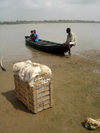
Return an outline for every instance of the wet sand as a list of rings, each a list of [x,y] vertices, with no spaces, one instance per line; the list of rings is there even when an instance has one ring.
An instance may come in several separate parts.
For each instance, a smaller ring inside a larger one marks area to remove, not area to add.
[[[55,133],[86,133],[90,132],[87,129],[83,128],[82,123],[87,117],[91,117],[95,119],[96,119],[100,118],[100,62],[93,60],[88,59],[74,55],[73,54],[71,58],[61,57],[59,56],[43,55],[39,58],[38,53],[36,56],[31,58],[32,61],[47,65],[52,69],[53,75],[53,93],[54,103],[53,108],[48,109],[39,113],[35,115],[28,111],[26,107],[20,102],[18,100],[15,93],[14,86],[12,67],[13,65],[16,61],[5,63],[7,70],[8,71],[4,72],[0,70],[0,133]],[[100,128],[94,131],[91,131],[91,133],[100,133]],[[97,56],[95,53],[94,55],[100,60],[99,54],[97,52]],[[93,58],[93,53],[92,56]]]

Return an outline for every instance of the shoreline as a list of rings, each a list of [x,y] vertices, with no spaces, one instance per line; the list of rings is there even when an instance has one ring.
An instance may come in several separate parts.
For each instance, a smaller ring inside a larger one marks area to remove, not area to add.
[[[96,62],[100,62],[100,50],[87,50],[83,51],[75,53],[75,55],[80,56],[82,58],[83,58]]]
[[[72,55],[71,58],[75,56],[78,56],[80,58],[85,58],[83,59],[89,60],[95,62],[100,62],[100,50],[85,50],[83,51],[72,51]],[[32,60],[33,57],[32,56],[28,56],[28,58],[20,57],[23,59],[18,59],[18,58],[10,60],[8,60],[5,58],[4,57],[3,62],[5,65],[14,64],[14,63],[26,60]],[[56,58],[56,57],[60,58],[61,57],[66,58],[67,57],[67,53],[66,52],[64,56],[60,55],[56,55],[47,53],[40,51],[38,51],[42,53],[40,53],[41,55],[40,56],[43,54],[45,54],[45,57],[47,54],[47,58],[49,56],[51,56],[51,58]]]

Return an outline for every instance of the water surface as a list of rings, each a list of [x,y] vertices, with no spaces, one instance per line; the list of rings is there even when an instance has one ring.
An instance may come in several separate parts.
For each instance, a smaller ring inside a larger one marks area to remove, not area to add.
[[[100,36],[99,38],[100,32],[100,24],[94,23],[52,23],[46,23],[44,24],[27,24],[9,25],[0,25],[0,56],[3,56],[4,60],[7,61],[14,61],[26,59],[29,59],[34,56],[34,57],[39,56],[41,59],[41,55],[46,56],[55,56],[50,54],[49,54],[35,50],[30,47],[27,47],[25,44],[24,36],[30,34],[30,30],[35,29],[36,29],[39,35],[39,38],[52,41],[61,43],[65,42],[66,38],[66,27],[71,27],[72,31],[76,34],[78,41],[78,42],[77,46],[73,47],[72,50],[73,53],[77,53],[81,51],[94,50],[100,50]]]

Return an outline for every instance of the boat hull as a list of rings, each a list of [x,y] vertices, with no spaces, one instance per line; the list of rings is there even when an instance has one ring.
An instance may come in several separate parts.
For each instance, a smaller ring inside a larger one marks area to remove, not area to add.
[[[28,45],[38,50],[43,51],[48,53],[57,54],[65,54],[63,53],[68,52],[68,46],[67,45],[65,46],[61,45],[63,44],[48,41],[42,40],[37,41],[39,42],[35,42],[29,39],[29,36],[25,36],[26,45]],[[71,47],[73,46],[72,44]]]

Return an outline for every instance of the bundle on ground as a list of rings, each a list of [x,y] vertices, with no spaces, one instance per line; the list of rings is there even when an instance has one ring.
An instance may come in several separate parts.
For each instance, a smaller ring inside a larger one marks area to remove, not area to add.
[[[87,118],[84,123],[85,128],[92,130],[96,129],[100,127],[100,119],[96,119],[96,120],[91,118]]]

